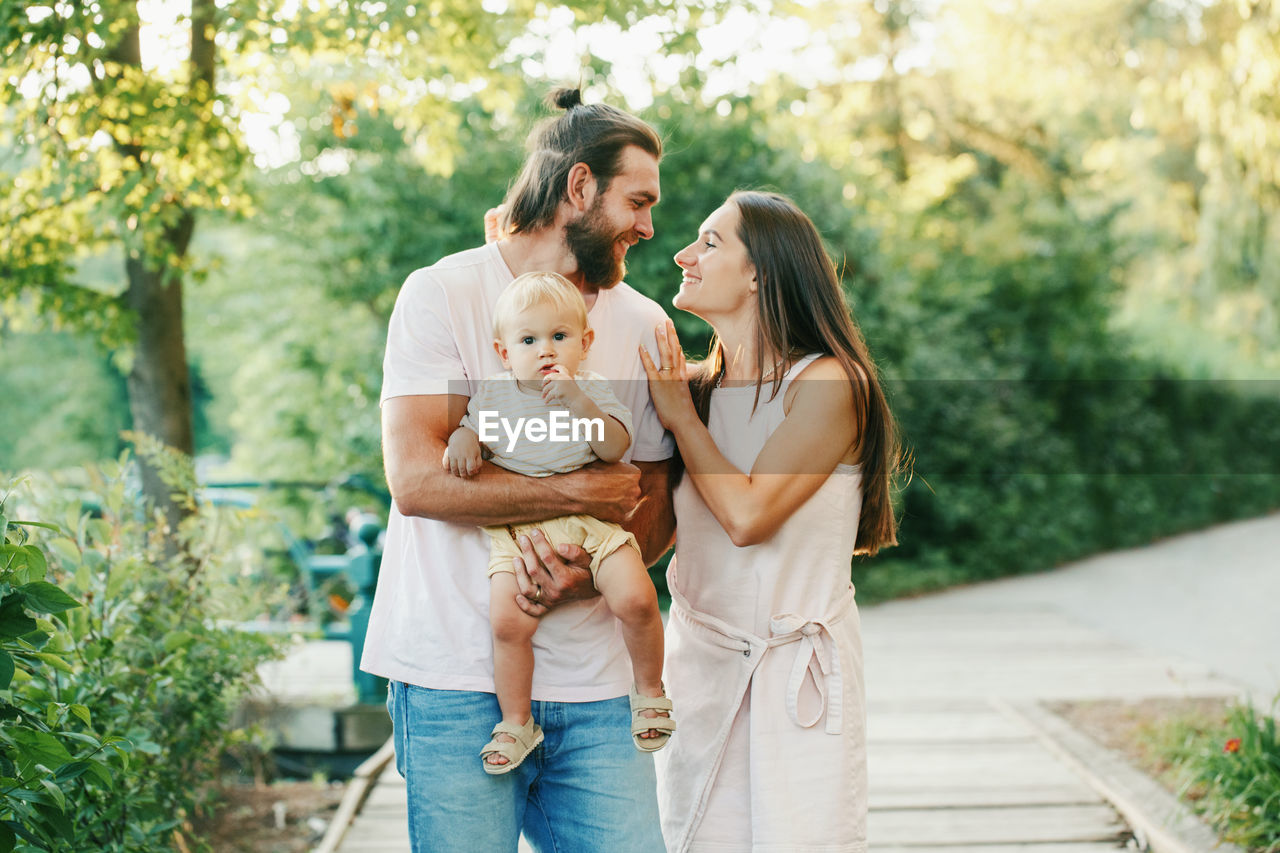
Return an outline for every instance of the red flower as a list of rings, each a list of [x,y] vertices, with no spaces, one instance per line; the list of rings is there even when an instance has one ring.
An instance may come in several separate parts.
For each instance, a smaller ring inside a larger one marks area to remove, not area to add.
[[[1231,738],[1224,743],[1223,751],[1227,753],[1236,753],[1239,751],[1241,744],[1241,738]]]

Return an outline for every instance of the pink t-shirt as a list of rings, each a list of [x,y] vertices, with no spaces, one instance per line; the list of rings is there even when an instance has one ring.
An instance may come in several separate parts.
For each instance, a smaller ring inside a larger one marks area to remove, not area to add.
[[[361,665],[366,672],[429,688],[493,692],[491,631],[488,616],[488,536],[478,528],[400,514],[393,504],[389,518],[384,553]],[[492,309],[497,297],[514,278],[494,244],[455,254],[410,274],[400,292],[389,326],[381,400],[407,395],[474,394],[483,378],[503,370],[492,344]],[[627,694],[633,679],[618,623],[600,598],[560,606],[543,618],[535,637],[534,700],[595,701]],[[667,318],[658,304],[622,283],[598,294],[588,316],[597,337],[582,367],[609,377],[619,400],[631,410],[636,432],[626,460],[655,461],[671,457],[674,447],[652,408],[637,347],[643,343],[656,358],[654,327]]]

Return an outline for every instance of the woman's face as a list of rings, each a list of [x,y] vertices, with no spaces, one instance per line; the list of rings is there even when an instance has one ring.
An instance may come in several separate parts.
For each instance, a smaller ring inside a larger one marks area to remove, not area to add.
[[[755,311],[755,269],[738,234],[740,214],[735,204],[726,203],[711,214],[700,227],[698,238],[675,255],[674,260],[683,272],[680,289],[673,301],[674,307],[694,314],[711,322],[720,318],[734,317]]]

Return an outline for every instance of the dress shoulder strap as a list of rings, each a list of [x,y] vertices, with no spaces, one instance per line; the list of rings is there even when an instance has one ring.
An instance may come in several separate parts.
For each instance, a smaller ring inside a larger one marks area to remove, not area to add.
[[[792,364],[784,375],[783,380],[784,385],[790,382],[811,364],[823,355],[822,353],[811,353],[802,357]]]

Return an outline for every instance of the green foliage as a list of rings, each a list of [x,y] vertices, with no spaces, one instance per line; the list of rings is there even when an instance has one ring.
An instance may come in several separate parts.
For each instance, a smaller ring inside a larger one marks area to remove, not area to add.
[[[20,334],[0,331],[0,398],[9,402],[0,408],[0,434],[6,437],[0,444],[0,471],[63,468],[113,457],[124,448],[118,433],[129,425],[129,409],[123,378],[108,362],[100,347],[83,336],[51,332]]]
[[[272,640],[238,630],[232,623],[253,617],[262,606],[263,591],[254,580],[255,556],[241,543],[252,527],[251,515],[203,506],[178,531],[183,555],[168,558],[159,520],[140,515],[125,459],[87,471],[75,482],[42,482],[29,485],[20,495],[47,524],[7,523],[4,570],[0,580],[0,675],[13,674],[0,706],[0,740],[5,746],[0,765],[0,819],[18,837],[18,850],[168,851],[184,843],[189,850],[201,847],[185,820],[208,804],[221,753],[246,742],[247,733],[231,727],[231,715],[256,678],[256,665],[276,653]],[[190,468],[175,457],[157,461],[157,468],[172,474]],[[189,482],[169,481],[190,502]]]
[[[669,68],[644,114],[668,139],[656,236],[631,250],[628,282],[667,306],[679,280],[671,257],[736,187],[773,187],[794,197],[824,232],[915,457],[915,476],[902,495],[902,546],[854,569],[862,595],[872,598],[1050,565],[1280,506],[1276,467],[1262,450],[1276,445],[1274,387],[1181,382],[1192,377],[1274,376],[1278,362],[1276,140],[1277,3],[1028,3],[1010,15],[981,0],[859,4],[820,0],[757,11],[784,33],[797,16],[813,28],[813,56],[830,51],[831,68],[768,74],[749,43],[729,56],[699,34],[724,10],[711,4],[569,3],[575,23],[632,23],[660,11]],[[115,39],[137,19],[130,2],[60,8],[36,22],[18,6],[8,11],[4,72],[19,97],[39,78],[60,96],[11,105],[15,133],[0,140],[0,175],[11,188],[0,204],[16,225],[0,237],[0,269],[20,269],[0,289],[8,316],[51,310],[97,330],[130,323],[117,296],[120,254],[82,255],[110,240],[136,250],[173,218],[163,197],[204,216],[190,256],[175,266],[202,284],[186,293],[195,386],[208,389],[206,448],[229,450],[233,472],[261,478],[329,480],[351,472],[380,477],[377,400],[385,323],[401,281],[413,269],[480,242],[482,212],[500,199],[522,156],[520,144],[551,81],[536,76],[560,43],[525,26],[547,9],[519,0],[500,13],[451,0],[351,9],[318,2],[288,13],[237,2],[218,5],[218,91],[204,93],[183,66],[140,73],[105,61]],[[100,398],[81,392],[48,404],[68,427],[59,432],[12,408],[0,415],[0,428],[18,421],[15,457],[71,460],[84,448],[113,453],[116,429]],[[51,366],[5,344],[0,383],[18,382],[33,403],[56,385]],[[255,110],[284,119],[275,132],[297,155],[246,160],[242,130]],[[587,98],[621,103],[611,62],[590,54],[581,67]],[[691,355],[704,353],[710,330],[696,317],[674,317]],[[45,66],[80,73],[86,89],[48,78]],[[131,145],[141,146],[155,165],[129,166]]]
[[[67,803],[88,785],[112,786],[113,777],[127,767],[132,746],[116,735],[106,734],[87,706],[48,686],[72,670],[74,639],[67,626],[68,614],[83,605],[58,586],[46,581],[48,569],[45,551],[32,541],[32,532],[46,526],[39,523],[8,518],[11,493],[0,499],[0,850],[10,851],[20,844],[23,850],[64,849],[76,837]]]
[[[1165,759],[1170,762],[1181,793],[1227,841],[1259,853],[1277,853],[1280,849],[1280,737],[1275,716],[1258,710],[1246,703],[1230,708],[1225,722],[1177,720],[1164,727],[1157,739]]]
[[[1280,471],[1264,449],[1280,440],[1280,389],[1273,383],[1212,383],[1178,379],[1162,366],[1130,357],[1128,342],[1108,325],[1124,250],[1114,241],[1112,214],[1086,216],[1031,183],[1006,173],[997,187],[976,176],[962,183],[930,212],[902,217],[888,241],[895,256],[879,266],[912,271],[910,277],[891,281],[872,308],[875,350],[884,368],[891,402],[911,452],[913,477],[901,496],[902,545],[877,558],[855,562],[854,576],[864,600],[875,600],[970,581],[1040,570],[1104,550],[1150,543],[1161,536],[1267,511],[1280,504]]]
[[[767,103],[748,97],[723,101],[728,107],[724,116],[707,105],[682,103],[672,95],[661,96],[643,115],[663,131],[666,148],[662,166],[663,200],[655,211],[656,235],[632,249],[628,257],[628,282],[663,305],[672,314],[686,351],[700,356],[706,352],[711,330],[702,320],[669,307],[682,278],[673,256],[696,238],[702,223],[736,189],[764,189],[782,192],[795,200],[818,225],[834,258],[844,271],[845,285],[855,306],[872,286],[869,270],[862,265],[873,260],[873,237],[861,212],[849,206],[843,196],[844,177],[827,163],[805,155],[794,129],[761,121]]]

